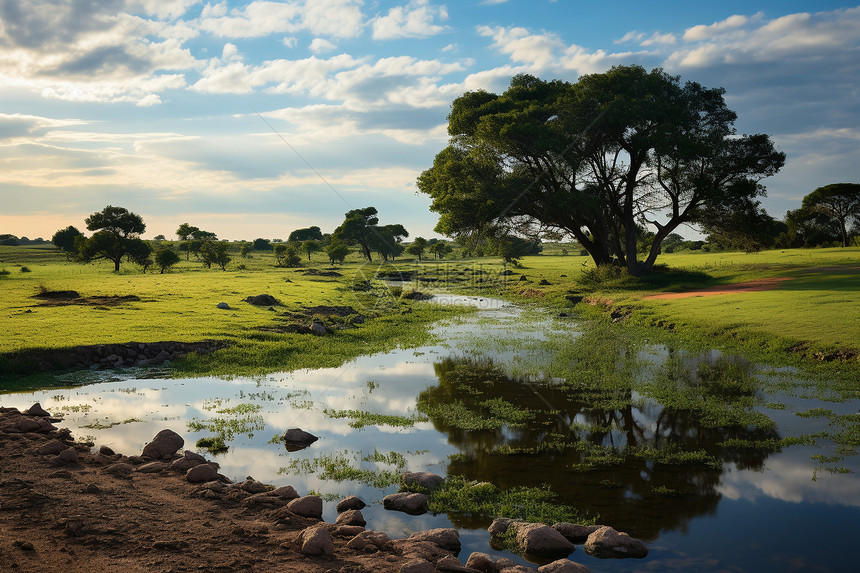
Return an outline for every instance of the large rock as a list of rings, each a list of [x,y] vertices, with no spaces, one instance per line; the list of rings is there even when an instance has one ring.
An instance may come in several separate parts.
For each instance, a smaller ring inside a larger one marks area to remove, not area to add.
[[[334,549],[334,543],[330,533],[325,526],[318,525],[307,528],[300,533],[299,540],[300,550],[303,554],[311,556],[329,556],[333,555]]]
[[[644,558],[648,553],[647,548],[642,541],[631,537],[627,533],[619,532],[608,526],[603,526],[589,536],[584,546],[586,552],[591,555],[602,558]]]
[[[169,429],[164,429],[157,434],[150,443],[145,446],[141,456],[152,458],[158,460],[164,460],[172,458],[175,453],[184,446],[184,439],[175,432]]]
[[[499,568],[494,559],[488,554],[480,552],[473,552],[468,558],[465,564],[467,568],[473,569],[482,573],[499,573]]]
[[[433,573],[437,570],[434,564],[426,560],[417,558],[409,560],[409,561],[401,566],[398,573]]]
[[[604,526],[601,525],[581,525],[564,522],[552,524],[552,527],[570,541],[576,543],[582,543],[593,533]]]
[[[431,491],[441,486],[445,479],[436,474],[428,472],[408,472],[401,475],[401,480],[403,484],[409,487],[419,487],[428,491]]]
[[[32,406],[21,413],[34,416],[49,417],[52,415],[42,408],[39,402],[32,404]]]
[[[412,534],[407,539],[411,541],[425,541],[452,552],[456,554],[460,552],[461,546],[458,529],[450,528],[439,528],[426,531],[418,532]]]
[[[506,533],[511,524],[515,522],[516,520],[508,518],[496,518],[487,529],[491,536],[495,536],[502,535]]]
[[[37,451],[38,454],[47,455],[49,454],[56,455],[65,450],[70,446],[58,440],[53,440],[38,448]]]
[[[538,568],[538,573],[591,573],[591,570],[585,565],[566,559],[562,559],[543,565]]]
[[[517,547],[524,553],[539,556],[554,556],[563,557],[571,553],[575,548],[573,544],[557,531],[551,527],[544,524],[534,523],[516,522],[512,525],[515,529]]]
[[[318,496],[312,495],[308,495],[294,499],[287,504],[289,511],[301,516],[311,518],[320,519],[322,515],[323,505],[322,499]]]
[[[425,494],[417,493],[402,492],[388,495],[383,498],[383,507],[388,510],[399,511],[414,515],[419,515],[427,512],[429,498]]]

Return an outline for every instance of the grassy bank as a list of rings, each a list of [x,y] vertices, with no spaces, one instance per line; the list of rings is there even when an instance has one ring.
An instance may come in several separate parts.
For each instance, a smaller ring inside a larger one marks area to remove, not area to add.
[[[85,345],[137,342],[221,340],[231,343],[227,348],[208,355],[192,355],[174,366],[178,373],[226,375],[254,374],[305,367],[336,366],[357,355],[421,343],[428,338],[426,325],[448,314],[465,310],[417,304],[375,279],[379,267],[354,261],[333,270],[319,258],[298,269],[276,268],[271,253],[255,253],[251,258],[237,258],[227,272],[203,268],[200,263],[183,261],[169,274],[143,273],[129,264],[117,275],[110,264],[83,265],[69,262],[54,248],[0,247],[0,263],[7,274],[0,275],[0,310],[5,329],[0,344],[0,356],[36,349],[62,349]],[[324,325],[331,335],[325,336],[293,333],[299,327],[307,328],[312,321]],[[246,298],[266,294],[275,300],[265,304],[250,304]],[[226,303],[229,309],[218,308],[219,303]]]

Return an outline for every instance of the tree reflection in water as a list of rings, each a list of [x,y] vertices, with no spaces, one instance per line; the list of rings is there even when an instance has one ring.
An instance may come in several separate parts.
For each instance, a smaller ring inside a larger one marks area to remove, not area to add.
[[[631,349],[619,347],[612,355],[588,358],[613,364],[612,376],[594,377],[594,366],[573,362],[566,376],[548,383],[509,376],[489,358],[464,357],[444,359],[434,365],[439,384],[420,393],[418,407],[461,453],[451,459],[447,473],[473,480],[492,482],[503,488],[547,485],[559,495],[559,501],[598,516],[598,520],[643,539],[655,540],[661,531],[684,529],[691,518],[714,512],[721,497],[717,489],[727,461],[740,468],[761,469],[768,455],[779,450],[779,438],[771,419],[755,410],[757,386],[749,364],[708,353],[700,356],[671,352],[658,364],[643,362]],[[451,516],[461,527],[486,527],[488,519]],[[586,336],[576,343],[589,344]]]

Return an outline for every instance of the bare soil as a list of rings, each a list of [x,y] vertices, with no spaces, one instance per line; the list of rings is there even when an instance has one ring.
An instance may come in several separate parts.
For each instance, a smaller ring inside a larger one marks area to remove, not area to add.
[[[0,570],[37,573],[112,571],[137,572],[230,571],[321,573],[397,572],[419,554],[432,563],[451,556],[450,552],[395,540],[381,549],[369,544],[363,551],[345,547],[362,527],[325,524],[334,541],[333,555],[312,557],[303,554],[297,541],[304,528],[321,525],[321,521],[292,513],[274,496],[258,504],[242,484],[225,484],[220,493],[205,484],[189,484],[184,474],[166,469],[151,474],[141,470],[149,460],[143,457],[90,451],[91,445],[74,442],[68,431],[54,427],[50,418],[22,414],[15,408],[0,408]],[[72,451],[63,454],[38,452],[49,444]],[[117,464],[125,464],[126,474],[117,471]]]
[[[777,289],[785,281],[794,280],[790,277],[774,277],[770,278],[765,278],[744,282],[710,287],[694,291],[671,293],[662,293],[644,296],[644,299],[656,300],[665,299],[675,299],[745,293],[758,292]]]

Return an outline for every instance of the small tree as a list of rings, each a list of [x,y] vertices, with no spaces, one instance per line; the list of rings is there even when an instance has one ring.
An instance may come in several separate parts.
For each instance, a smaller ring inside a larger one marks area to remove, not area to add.
[[[183,249],[186,253],[186,260],[189,260],[191,249],[189,244],[194,235],[195,232],[199,232],[200,229],[187,223],[183,223],[177,228],[176,234],[180,241],[185,241],[185,248]]]
[[[311,254],[322,250],[322,246],[319,240],[306,240],[301,243],[301,249],[306,252],[308,257],[308,261],[312,260],[311,259]]]
[[[82,236],[82,233],[75,227],[70,225],[67,228],[58,230],[52,237],[51,242],[58,248],[66,252],[67,256],[69,257],[75,253],[75,237]]]
[[[295,246],[284,243],[280,243],[275,245],[273,250],[277,261],[277,266],[282,267],[291,267],[289,268],[300,266],[301,258]]]
[[[274,247],[268,239],[258,238],[253,241],[253,249],[263,251],[272,251]]]
[[[114,207],[109,205],[99,212],[94,213],[85,220],[88,229],[96,232],[88,239],[75,239],[78,259],[85,262],[100,259],[106,259],[114,262],[115,272],[119,272],[121,260],[127,255],[136,262],[145,261],[151,251],[150,245],[139,238],[146,228],[141,217],[121,207]]]
[[[163,246],[156,251],[155,256],[155,264],[159,267],[161,275],[162,274],[180,261],[180,257],[174,250],[169,247]]]
[[[200,256],[203,263],[207,268],[211,268],[211,264],[217,264],[222,271],[226,271],[226,266],[231,260],[228,254],[229,248],[229,243],[225,241],[205,241],[200,248]]]
[[[429,249],[431,253],[433,253],[434,257],[438,259],[443,259],[454,250],[448,243],[439,241],[432,244]]]
[[[349,246],[345,242],[334,240],[325,249],[327,255],[331,264],[333,265],[338,263],[343,264],[346,256],[349,254],[350,250]]]
[[[321,241],[323,238],[320,227],[316,226],[312,226],[308,228],[297,229],[291,232],[288,237],[288,241],[293,243],[304,242],[310,240],[314,240]]]
[[[418,257],[419,261],[421,261],[424,253],[427,248],[427,240],[422,237],[416,237],[414,241],[406,248],[406,252],[410,254]]]

